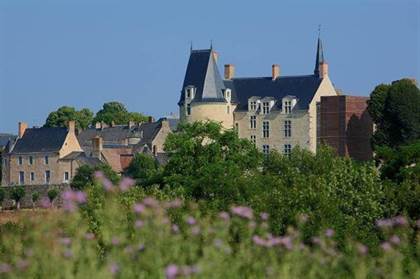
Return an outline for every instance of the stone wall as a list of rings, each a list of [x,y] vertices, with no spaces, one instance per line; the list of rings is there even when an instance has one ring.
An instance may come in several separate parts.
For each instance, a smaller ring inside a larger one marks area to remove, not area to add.
[[[35,191],[39,193],[39,198],[34,207],[39,207],[41,202],[42,198],[47,197],[47,194],[50,189],[57,189],[60,193],[54,201],[54,206],[59,206],[62,204],[61,193],[62,192],[70,187],[68,184],[62,184],[58,185],[31,185],[23,186],[25,189],[25,197],[21,200],[20,204],[21,208],[33,208],[32,199],[32,195]],[[1,189],[3,189],[5,193],[5,198],[2,204],[2,209],[14,209],[14,201],[10,197],[11,191],[15,186],[2,186]]]

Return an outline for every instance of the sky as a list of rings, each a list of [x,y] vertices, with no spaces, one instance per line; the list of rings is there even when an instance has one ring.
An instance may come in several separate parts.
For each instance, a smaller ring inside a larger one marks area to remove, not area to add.
[[[17,123],[22,120],[32,126],[42,126],[49,113],[64,105],[90,109],[96,113],[106,101],[121,101],[131,111],[141,112],[158,118],[178,111],[177,105],[189,55],[191,41],[194,49],[209,48],[211,40],[215,49],[219,54],[219,69],[222,74],[224,64],[235,64],[237,77],[252,76],[270,76],[272,64],[280,64],[282,75],[304,75],[313,73],[318,28],[320,24],[325,56],[329,64],[329,75],[335,86],[347,94],[367,96],[379,83],[389,83],[403,77],[412,77],[420,81],[420,0],[297,0],[247,1],[155,0],[151,1],[109,0],[0,0],[0,132],[17,133]]]

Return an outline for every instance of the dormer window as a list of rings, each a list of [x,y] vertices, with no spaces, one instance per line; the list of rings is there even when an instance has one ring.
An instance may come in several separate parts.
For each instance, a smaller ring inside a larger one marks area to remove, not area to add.
[[[284,110],[286,114],[287,114],[291,113],[292,107],[292,102],[290,101],[285,101],[284,104]]]
[[[185,92],[186,99],[192,100],[193,98],[194,100],[195,94],[195,87],[191,86],[188,86],[186,89],[186,94]]]
[[[263,114],[268,114],[270,111],[270,103],[268,102],[263,102]]]
[[[252,111],[256,111],[257,109],[257,102],[255,101],[251,101],[250,104],[250,108],[248,108]]]
[[[289,96],[285,96],[282,101],[283,113],[288,114],[292,113],[292,111],[295,106],[297,102],[297,100],[295,96],[293,96],[287,95]]]
[[[229,102],[231,101],[231,90],[227,88],[227,89],[224,90],[223,93],[225,99]]]

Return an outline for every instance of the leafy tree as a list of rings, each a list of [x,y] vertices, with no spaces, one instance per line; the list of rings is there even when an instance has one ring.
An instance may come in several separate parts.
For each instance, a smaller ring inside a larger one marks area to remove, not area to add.
[[[2,165],[3,161],[2,154],[3,150],[0,150],[0,184],[1,186],[2,178]]]
[[[234,130],[222,130],[221,124],[213,122],[196,122],[192,124],[181,124],[177,133],[171,134],[167,137],[165,144],[165,149],[169,156],[169,161],[164,170],[164,179],[166,183],[173,187],[183,187],[192,198],[212,200],[218,199],[224,207],[227,205],[225,201],[237,201],[240,196],[240,189],[237,185],[237,181],[239,177],[246,176],[259,167],[262,157],[254,145],[249,141],[245,139],[240,139]]]
[[[39,200],[39,192],[33,192],[32,195],[32,205],[33,209],[35,207],[35,203]]]
[[[122,103],[118,102],[109,102],[104,104],[102,110],[98,111],[94,119],[93,118],[93,123],[99,122],[103,122],[109,124],[113,123],[118,124],[126,124],[130,121],[140,122],[142,121],[146,121],[147,117],[142,114],[134,112],[130,113]]]
[[[134,157],[127,169],[125,170],[125,174],[137,180],[141,186],[147,186],[152,185],[159,182],[160,178],[160,174],[158,164],[155,159],[151,156],[141,153],[137,153]]]
[[[2,210],[2,204],[5,198],[5,192],[3,188],[0,188],[0,210]]]
[[[410,79],[403,79],[388,85],[378,85],[371,94],[370,100],[368,104],[368,110],[377,128],[373,138],[373,143],[374,147],[383,145],[387,145],[393,147],[409,143],[420,138],[420,90]]]
[[[94,167],[87,165],[83,165],[79,167],[71,183],[71,187],[75,189],[82,190],[89,186],[93,184],[94,180],[94,175],[96,171],[101,171],[113,184],[117,184],[119,182],[119,178],[118,174],[114,171],[112,169],[109,165],[105,164],[101,164]]]
[[[62,106],[56,111],[50,113],[47,118],[44,127],[65,127],[68,121],[72,120],[76,121],[76,128],[86,129],[93,120],[93,113],[89,109],[85,108],[79,111],[78,111],[73,107],[66,106]]]
[[[25,196],[25,190],[23,186],[14,186],[11,191],[10,195],[12,199],[16,202],[16,207],[19,211],[20,207],[20,203],[21,199]]]
[[[50,189],[47,193],[47,195],[51,203],[52,205],[54,201],[57,196],[58,196],[59,192],[57,189]]]

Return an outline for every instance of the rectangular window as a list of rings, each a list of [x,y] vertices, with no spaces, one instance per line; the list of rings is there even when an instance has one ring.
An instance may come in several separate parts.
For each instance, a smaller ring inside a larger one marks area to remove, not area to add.
[[[285,120],[284,125],[284,136],[287,138],[291,137],[291,121],[289,120]]]
[[[45,156],[44,159],[46,165],[50,164],[49,163],[49,157],[47,156]]]
[[[45,172],[45,183],[48,184],[50,183],[51,174],[49,170],[48,170],[46,171]]]
[[[251,135],[250,138],[251,142],[254,144],[256,144],[256,136],[255,135]]]
[[[269,138],[269,121],[263,121],[263,138]]]
[[[191,115],[191,105],[189,104],[187,104],[186,109],[186,115]]]
[[[263,105],[263,114],[268,114],[269,112],[269,108],[270,108],[269,106],[269,102],[264,102]]]
[[[68,182],[69,180],[69,172],[65,172],[64,175],[64,182]]]
[[[250,109],[251,111],[255,111],[257,109],[257,105],[256,101],[251,101],[250,104]]]
[[[291,113],[291,107],[292,109],[291,101],[285,101],[284,104],[284,112],[287,114]]]
[[[31,156],[29,156],[29,164],[32,165],[33,165],[33,157]]]
[[[23,164],[23,159],[20,155],[18,158],[18,164],[21,165]]]
[[[292,149],[291,144],[285,144],[284,147],[284,155],[286,156],[290,156],[291,152]]]
[[[269,149],[269,145],[263,145],[263,154],[265,155],[269,155],[270,150]]]
[[[19,174],[19,184],[23,185],[25,182],[25,176],[23,171],[20,171]]]
[[[256,116],[250,116],[250,128],[252,129],[256,129]]]
[[[30,173],[30,178],[31,182],[35,181],[35,173],[33,172]]]

